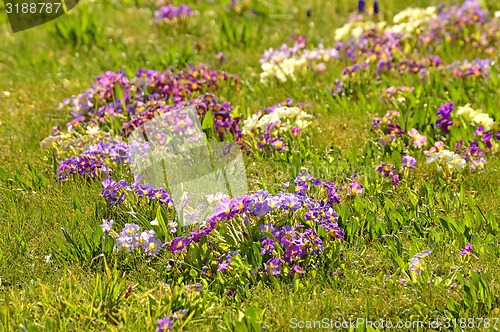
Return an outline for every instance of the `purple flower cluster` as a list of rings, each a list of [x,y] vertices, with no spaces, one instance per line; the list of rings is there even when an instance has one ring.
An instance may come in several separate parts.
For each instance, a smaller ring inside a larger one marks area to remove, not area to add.
[[[216,91],[221,82],[232,81],[235,85],[236,90],[239,90],[239,77],[220,71],[213,70],[204,64],[191,65],[188,69],[175,73],[170,68],[162,72],[142,69],[138,70],[135,77],[129,80],[123,72],[114,73],[109,71],[97,78],[92,86],[84,92],[78,95],[67,99],[59,105],[59,109],[70,109],[73,120],[67,125],[74,125],[88,123],[106,125],[110,127],[118,120],[122,127],[122,136],[128,136],[133,129],[156,115],[168,112],[179,107],[192,104],[197,107],[199,115],[202,119],[209,110],[213,110],[216,120],[216,128],[221,136],[229,132],[235,133],[239,132],[238,124],[240,119],[233,119],[229,115],[232,111],[230,104],[226,103],[219,104],[213,95],[207,94],[199,98],[194,98],[205,91]]]
[[[60,182],[66,179],[72,174],[77,174],[89,176],[94,179],[99,173],[108,174],[113,172],[112,164],[121,165],[129,165],[129,148],[127,144],[123,143],[110,143],[102,142],[91,146],[78,156],[73,156],[61,161],[57,174]]]
[[[306,47],[307,42],[306,38],[301,36],[302,37],[297,38],[294,43],[292,47],[288,46],[287,44],[283,44],[276,50],[272,48],[266,50],[260,59],[260,63],[263,64],[269,62],[279,62],[283,60],[291,57],[298,54],[300,51]]]
[[[160,8],[160,9],[155,11],[154,16],[154,24],[170,23],[180,21],[178,20],[183,20],[190,16],[194,16],[194,12],[187,4],[182,4],[177,7],[171,4],[167,5]]]
[[[269,151],[273,149],[280,152],[286,150],[287,148],[286,142],[285,138],[273,137],[271,132],[277,125],[278,124],[274,123],[267,126],[265,131],[257,143],[257,147],[260,149],[265,149]]]
[[[265,265],[266,274],[276,275],[281,273],[280,267],[285,263],[292,267],[290,271],[291,275],[298,272],[302,275],[303,271],[298,264],[307,257],[313,256],[324,251],[324,242],[311,227],[303,230],[304,226],[300,224],[294,227],[286,225],[281,227],[277,227],[272,224],[261,224],[260,228],[264,235],[261,240],[261,248],[260,252],[262,256],[270,255],[270,257]],[[332,239],[337,239],[342,238],[343,232],[336,223],[332,222],[327,223],[322,222],[323,229],[327,229],[328,233]],[[282,257],[276,257],[277,252],[283,252]],[[316,211],[311,214],[316,214],[316,218],[321,212]],[[337,215],[330,214],[331,218],[335,219]]]
[[[385,176],[386,177],[390,177],[392,182],[394,186],[398,186],[400,181],[399,175],[397,174],[395,166],[394,166],[390,164],[382,163],[376,167],[376,172],[381,174]]]
[[[381,137],[378,142],[383,146],[392,143],[396,138],[401,136],[405,134],[401,127],[399,123],[395,122],[396,119],[400,117],[400,113],[394,110],[390,110],[381,118],[376,117],[372,119],[371,123],[372,129],[380,133]]]
[[[457,61],[445,67],[454,77],[463,77],[461,78],[470,77],[479,77],[486,78],[490,76],[490,70],[493,64],[493,61],[489,59],[476,59],[472,61]]]
[[[346,42],[338,42],[336,45],[336,49],[346,58],[352,62],[362,63],[363,62],[376,64],[381,61],[392,63],[398,55],[404,51],[398,35],[391,33],[385,33],[375,28],[371,30],[365,30],[359,38],[350,40]]]
[[[140,184],[137,180],[131,184],[124,180],[114,181],[111,176],[110,176],[102,181],[103,188],[102,193],[103,197],[107,200],[108,204],[113,205],[121,204],[126,199],[126,192],[132,191],[139,197],[146,197],[151,200],[156,200],[170,207],[174,204],[167,190],[162,188],[155,188],[151,185],[147,184]]]
[[[201,238],[208,235],[219,225],[234,218],[242,218],[247,221],[259,222],[262,235],[260,242],[260,255],[269,257],[266,267],[267,273],[275,275],[280,273],[284,263],[291,268],[290,273],[302,273],[301,267],[295,267],[308,258],[316,255],[324,250],[325,241],[332,241],[343,238],[344,233],[337,223],[338,215],[331,206],[340,202],[337,189],[332,182],[315,179],[310,174],[302,173],[294,181],[294,193],[281,192],[274,196],[267,191],[260,190],[253,194],[246,195],[232,199],[228,197],[222,198],[212,213],[203,224],[201,228],[189,232],[187,236],[180,236],[165,244],[172,253],[184,252],[192,242],[199,242]],[[266,217],[272,214],[295,216],[303,215],[304,223],[299,223],[293,226],[289,225],[278,225],[273,221],[265,223]],[[316,199],[307,192],[313,186],[318,186],[326,189],[328,199]],[[225,270],[230,264],[231,260],[227,257],[218,261],[218,270]],[[312,224],[318,225],[328,235],[328,239],[321,239],[313,228]],[[362,187],[357,183],[356,188],[361,193]],[[277,256],[278,252],[283,255]]]
[[[433,45],[445,42],[450,43],[462,41],[476,48],[487,48],[494,44],[496,33],[499,29],[499,21],[488,17],[488,12],[482,9],[477,0],[465,0],[462,5],[454,3],[448,7],[442,6],[438,9],[438,14],[435,18],[431,19],[425,33],[419,35],[419,41],[424,46]]]
[[[404,93],[410,93],[414,91],[415,89],[414,87],[404,86],[399,87],[393,86],[391,86],[383,91],[381,98],[386,101],[389,101],[400,98],[404,96]]]
[[[156,236],[154,230],[149,230],[140,232],[140,226],[130,223],[131,224],[126,224],[115,240],[117,250],[122,250],[125,252],[130,252],[140,247],[146,254],[156,256],[162,248],[162,243]],[[107,220],[103,220],[101,227],[105,232],[112,232],[113,221],[109,222]]]
[[[460,140],[455,147],[455,153],[458,153],[466,162],[470,164],[471,171],[482,170],[486,167],[485,151],[481,148],[476,140],[474,141],[467,147],[463,144],[463,140]]]

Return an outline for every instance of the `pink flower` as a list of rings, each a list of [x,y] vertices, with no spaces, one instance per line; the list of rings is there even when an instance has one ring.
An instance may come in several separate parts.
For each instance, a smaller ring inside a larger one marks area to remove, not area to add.
[[[414,147],[420,148],[426,145],[427,143],[426,136],[422,135],[414,128],[413,128],[409,130],[408,134],[412,139],[413,140],[412,143]]]

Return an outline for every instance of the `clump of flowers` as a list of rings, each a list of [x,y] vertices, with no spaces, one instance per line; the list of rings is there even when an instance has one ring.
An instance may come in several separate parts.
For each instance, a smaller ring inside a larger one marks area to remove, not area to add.
[[[427,29],[418,37],[424,46],[436,44],[443,42],[451,43],[462,41],[474,47],[487,49],[496,43],[497,37],[497,33],[500,22],[494,17],[489,17],[489,13],[481,8],[480,3],[476,0],[465,0],[462,5],[454,3],[447,7],[441,6],[437,11],[437,15],[430,20]]]
[[[57,174],[60,181],[67,179],[72,174],[86,175],[94,178],[102,174],[109,174],[113,172],[113,170],[121,166],[129,165],[129,149],[127,144],[123,143],[110,143],[100,142],[87,148],[84,152],[76,156],[72,156],[61,161]]]
[[[417,129],[413,128],[412,128],[408,131],[408,135],[412,140],[412,146],[416,148],[421,148],[427,144],[427,140],[426,136],[419,133]]]
[[[278,275],[284,272],[291,274],[304,273],[304,268],[320,254],[343,236],[343,231],[337,223],[338,215],[333,208],[334,204],[338,204],[340,200],[338,194],[339,190],[331,182],[314,179],[310,174],[302,173],[294,181],[293,192],[281,192],[276,195],[271,195],[268,191],[260,190],[254,193],[235,198],[221,196],[219,201],[213,212],[205,221],[200,224],[200,228],[190,231],[188,235],[177,237],[166,243],[165,247],[169,249],[173,254],[189,250],[190,246],[195,245],[204,237],[208,237],[214,245],[221,242],[216,240],[218,236],[224,236],[225,230],[229,224],[240,224],[248,230],[244,232],[260,232],[261,236],[259,243],[261,259],[263,263],[262,271],[267,275]],[[227,271],[231,263],[230,256],[226,255],[217,260],[217,272]],[[326,198],[318,198],[310,192],[314,187],[327,193]],[[241,251],[237,242],[231,250]],[[315,227],[321,228],[324,236],[320,236]]]
[[[442,166],[446,165],[448,169],[463,169],[466,164],[466,160],[461,156],[457,154],[452,151],[447,150],[448,147],[444,145],[443,141],[439,141],[429,150],[424,152],[427,158],[426,164],[430,164],[436,162],[438,166],[438,170],[442,170]]]
[[[288,141],[295,137],[299,136],[310,124],[313,116],[304,111],[298,107],[280,106],[262,110],[254,114],[243,122],[242,131],[243,139],[258,138],[257,147],[261,149],[274,149],[278,151],[282,151],[286,149]]]
[[[381,30],[388,24],[384,21],[376,23],[370,20],[366,20],[364,15],[354,14],[350,16],[350,17],[347,23],[345,23],[342,27],[335,30],[334,37],[335,40],[338,41],[348,40],[352,38],[357,39],[362,35],[364,31],[377,29]]]
[[[400,103],[404,103],[406,100],[405,95],[406,93],[410,93],[414,91],[414,87],[404,86],[399,87],[391,86],[383,91],[381,98],[385,101],[387,102]]]
[[[294,43],[291,48],[286,44],[275,50],[273,48],[266,50],[260,60],[262,71],[260,75],[260,79],[263,84],[267,84],[272,77],[281,82],[285,82],[289,80],[296,81],[296,74],[304,73],[309,67],[317,72],[323,72],[326,68],[325,62],[334,60],[339,58],[338,51],[334,48],[326,48],[321,44],[316,48],[311,50],[305,49],[307,41],[304,37],[299,37]]]
[[[119,234],[116,234],[112,228],[113,224],[112,220],[103,219],[101,227],[104,232],[110,234],[115,240],[115,250],[122,251],[128,253],[136,249],[142,249],[146,254],[154,256],[158,254],[162,248],[162,243],[153,230],[149,230],[140,232],[140,227],[136,224],[130,223],[125,225]]]
[[[385,146],[390,144],[394,145],[397,137],[400,137],[405,134],[401,127],[395,120],[400,117],[400,113],[393,110],[389,110],[382,118],[374,117],[371,122],[372,126],[372,130],[376,132],[381,136],[379,140],[380,145]]]
[[[126,198],[128,192],[133,192],[139,197],[145,197],[171,206],[171,199],[166,190],[135,182],[130,184],[125,180],[113,180],[112,176],[118,177],[129,172],[132,165],[131,157],[139,158],[151,149],[150,143],[162,144],[167,136],[160,130],[149,137],[151,142],[139,143],[129,137],[131,132],[142,125],[147,126],[152,118],[167,121],[167,115],[189,106],[194,107],[202,122],[208,114],[213,116],[213,129],[215,136],[221,139],[240,135],[239,118],[231,116],[232,108],[229,102],[219,102],[215,96],[204,91],[216,91],[220,82],[231,81],[237,85],[238,78],[221,71],[212,70],[202,63],[176,73],[170,68],[163,72],[152,70],[139,70],[134,78],[129,78],[122,72],[108,72],[96,78],[94,84],[84,92],[65,100],[60,104],[59,109],[69,111],[73,119],[67,125],[68,129],[66,133],[58,126],[54,129],[51,135],[42,141],[41,145],[54,151],[60,165],[57,173],[60,181],[67,180],[72,174],[95,180],[106,176],[102,182],[104,198],[112,205],[121,204]],[[194,122],[180,117],[174,125],[184,132],[194,126]]]
[[[102,191],[102,195],[107,201],[108,205],[117,205],[122,203],[127,198],[127,192],[132,192],[138,197],[144,197],[152,201],[157,201],[170,209],[173,205],[173,202],[167,190],[163,188],[155,188],[153,185],[140,183],[139,179],[130,184],[125,180],[114,181],[110,175],[102,181],[103,190]]]
[[[449,71],[454,77],[460,77],[464,78],[469,77],[478,77],[487,78],[490,76],[491,68],[495,62],[489,59],[476,59],[472,61],[463,60],[465,61],[457,61],[449,65],[445,66],[445,70]]]
[[[172,24],[180,22],[185,22],[187,18],[194,15],[194,11],[186,4],[182,4],[177,7],[171,4],[166,5],[168,6],[163,6],[154,12],[154,24]]]
[[[121,136],[126,137],[136,128],[158,114],[164,114],[183,106],[192,105],[196,107],[202,120],[207,112],[213,111],[216,120],[215,124],[217,132],[223,136],[230,132],[237,134],[238,130],[237,124],[239,120],[229,117],[232,110],[230,103],[219,103],[214,95],[206,92],[216,91],[221,83],[230,81],[238,89],[239,78],[222,71],[213,70],[203,63],[196,65],[190,65],[188,69],[173,73],[172,68],[162,71],[139,69],[134,78],[128,78],[121,70],[117,73],[109,71],[95,79],[94,84],[81,94],[66,99],[59,105],[59,109],[69,111],[73,119],[68,125],[76,126],[80,125],[93,127],[97,126],[103,131],[108,131],[119,124],[121,128]]]
[[[102,131],[99,127],[95,125],[86,127],[69,125],[66,132],[62,131],[60,126],[58,125],[53,128],[51,135],[46,137],[41,143],[41,147],[54,151],[57,158],[65,158],[71,155],[82,153],[91,146],[100,143],[119,144],[122,142],[122,138],[118,135],[114,136],[111,132]]]
[[[390,178],[394,186],[398,186],[400,182],[399,174],[397,174],[395,166],[390,164],[382,163],[376,167],[376,172],[381,174],[385,177]]]
[[[463,145],[463,141],[458,142],[455,148],[455,152],[460,154],[460,155],[466,162],[470,164],[470,169],[473,171],[479,170],[479,171],[484,169],[486,165],[485,151],[479,147],[478,141],[474,141],[467,147]]]
[[[471,104],[467,104],[459,107],[458,106],[456,114],[462,117],[467,121],[472,124],[476,126],[481,126],[481,133],[488,132],[491,130],[494,123],[494,119],[490,117],[487,113],[485,113],[480,110],[475,110],[469,105]]]
[[[393,21],[394,25],[386,27],[386,31],[398,34],[403,34],[406,36],[417,34],[421,34],[428,27],[429,23],[432,19],[436,17],[436,7],[418,8],[410,8],[405,9],[398,13],[393,17]]]

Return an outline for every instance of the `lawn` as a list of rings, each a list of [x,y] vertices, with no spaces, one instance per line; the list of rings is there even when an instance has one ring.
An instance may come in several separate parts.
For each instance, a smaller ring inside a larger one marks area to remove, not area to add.
[[[201,0],[185,2],[192,9],[173,19],[154,19],[158,4],[143,0],[81,0],[75,8],[53,21],[14,34],[0,3],[0,331],[192,331],[217,330],[248,331],[326,328],[355,331],[394,330],[500,330],[500,160],[500,79],[498,67],[500,44],[500,2],[468,0],[454,5],[448,0],[419,0],[411,2],[381,0],[379,15],[373,15],[370,0],[363,15],[357,15],[357,1],[295,0]],[[231,178],[227,169],[215,169],[216,180],[198,180],[234,155],[240,173]],[[140,158],[160,156],[170,163],[160,168]],[[195,187],[189,199],[180,200],[180,194],[191,182]],[[204,132],[206,139],[190,140],[195,131]],[[217,147],[223,148],[218,161]]]

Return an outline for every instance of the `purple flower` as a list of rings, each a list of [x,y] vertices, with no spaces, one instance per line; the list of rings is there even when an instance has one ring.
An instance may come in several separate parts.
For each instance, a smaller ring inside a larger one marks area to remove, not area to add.
[[[394,186],[399,186],[400,182],[400,179],[398,174],[395,174],[391,176],[391,180]]]
[[[385,146],[393,141],[396,137],[394,134],[388,134],[382,137],[381,137],[379,141],[382,146]]]
[[[377,172],[387,177],[394,175],[395,170],[395,166],[389,164],[383,163],[378,166],[377,165],[376,172]]]
[[[331,239],[340,239],[344,236],[344,232],[343,231],[335,222],[334,224],[327,226],[328,230],[328,234],[330,235]],[[325,225],[323,224],[322,226],[324,227]]]
[[[422,260],[419,257],[415,256],[410,260],[410,264],[409,270],[412,271],[416,272],[420,276],[423,266]]]
[[[303,275],[304,273],[303,269],[300,266],[296,265],[291,269],[290,273],[292,276],[296,274],[298,274]]]
[[[220,64],[225,63],[223,62],[227,61],[227,57],[223,52],[219,52],[214,55],[214,58],[219,61]]]
[[[140,228],[137,224],[130,223],[126,223],[124,227],[120,234],[120,235],[125,236],[130,236],[137,235],[138,232]]]
[[[164,332],[172,330],[172,325],[173,327],[174,321],[169,317],[165,317],[163,318],[158,320],[157,323],[157,327],[156,332]]]
[[[481,170],[485,168],[486,163],[486,159],[484,158],[479,158],[477,159],[473,159],[470,165],[470,169],[474,171],[475,170]]]
[[[388,124],[388,132],[391,134],[395,135],[400,136],[406,133],[402,130],[400,125],[398,124],[393,124],[392,122]]]
[[[465,255],[470,256],[471,254],[472,248],[473,250],[473,245],[471,244],[467,244],[464,249],[460,252],[461,255]]]
[[[265,237],[264,236],[261,240],[261,245],[260,254],[263,255],[271,253],[273,251],[275,244],[275,243],[272,239]]]
[[[408,131],[408,135],[412,138],[413,142],[412,143],[414,147],[420,148],[426,145],[427,144],[426,137],[427,136],[422,135],[414,128],[413,128]]]
[[[287,147],[286,143],[285,145],[285,140],[281,138],[276,138],[271,140],[271,144],[276,150],[280,152],[286,149]]]
[[[287,209],[292,211],[296,211],[298,209],[302,206],[302,201],[296,196],[292,194],[284,194],[281,198],[282,207],[283,209]]]
[[[170,246],[170,251],[173,253],[175,253],[179,251],[183,251],[186,250],[187,246],[191,243],[191,239],[189,238],[184,237],[180,236],[182,237],[177,237],[172,240]]]
[[[335,79],[334,84],[334,85],[330,90],[330,91],[333,97],[341,93],[344,89],[344,84],[340,81],[337,79]]]
[[[372,129],[373,128],[378,128],[380,125],[382,121],[382,119],[380,118],[374,118],[371,122]]]
[[[125,193],[119,193],[119,191],[127,186],[125,181],[117,182],[113,181],[111,177],[109,177],[102,181],[102,184],[104,188],[102,192],[103,197],[107,199],[108,204],[113,205],[122,203],[126,197]]]
[[[414,169],[416,165],[416,159],[411,156],[403,156],[402,159],[402,167],[410,169]]]
[[[429,55],[429,61],[430,65],[434,67],[439,67],[437,66],[441,65],[442,61],[440,57],[435,55],[431,55],[430,57]]]
[[[269,205],[270,201],[271,200],[266,198],[264,201],[258,201],[255,203],[255,207],[253,211],[253,214],[259,217],[263,217],[264,216],[269,212],[270,212],[272,208]]]
[[[487,148],[491,148],[492,146],[492,141],[491,143],[492,137],[492,133],[491,131],[483,135],[482,141],[486,146]]]
[[[272,258],[268,260],[268,261],[265,265],[266,274],[269,275],[269,274],[276,275],[280,274],[282,272],[278,269],[281,267],[282,263],[283,262],[279,259],[281,258]]]
[[[291,127],[291,129],[290,130],[292,135],[296,137],[300,135],[301,131],[301,129],[297,127]]]
[[[283,258],[286,262],[291,263],[304,254],[304,252],[299,245],[292,245],[286,249],[284,253]]]
[[[193,10],[185,4],[181,4],[178,8],[171,4],[167,6],[162,7],[154,13],[155,18],[154,24],[158,24],[173,21],[177,18],[184,18],[190,16],[194,14]]]
[[[446,134],[450,133],[448,128],[453,124],[451,120],[451,113],[454,109],[454,102],[450,103],[444,104],[438,108],[438,110],[437,115],[438,119],[436,122],[436,126],[440,127],[442,131]]]
[[[360,196],[361,196],[362,193],[364,188],[363,187],[357,180],[353,180],[352,184],[349,186],[348,195],[353,196],[357,195]]]
[[[228,269],[230,265],[231,261],[231,259],[226,260],[222,261],[222,259],[218,259],[218,267],[217,272],[222,272]]]
[[[479,125],[481,126],[478,126],[478,127],[474,133],[474,136],[481,136],[479,137],[483,136],[484,132],[485,131],[483,126]]]
[[[105,232],[109,232],[111,229],[113,225],[114,221],[112,220],[103,219],[102,222],[101,227],[104,233]]]

